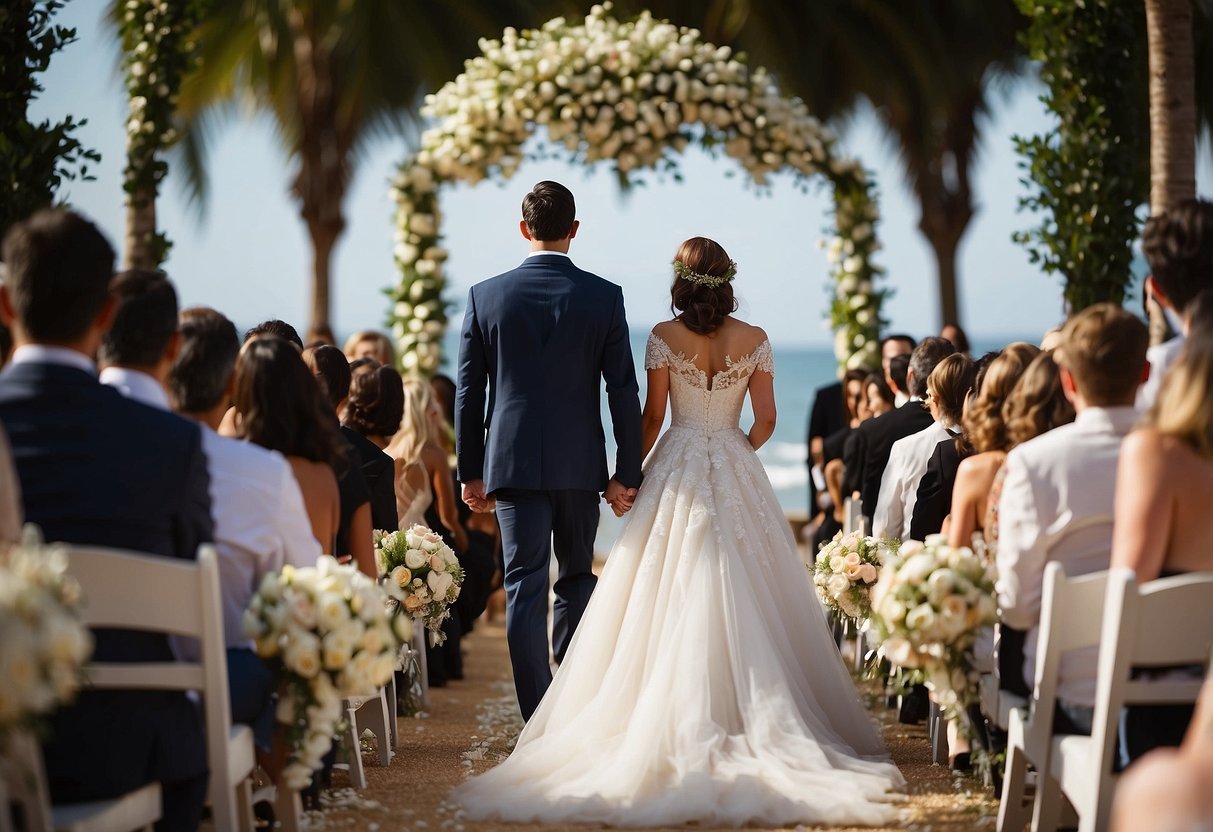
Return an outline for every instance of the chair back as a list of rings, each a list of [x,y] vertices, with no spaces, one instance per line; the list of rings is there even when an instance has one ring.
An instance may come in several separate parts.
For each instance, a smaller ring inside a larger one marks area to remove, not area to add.
[[[68,570],[78,581],[83,592],[82,619],[91,627],[159,632],[197,641],[200,657],[197,661],[153,662],[91,662],[84,671],[93,688],[192,690],[202,694],[206,741],[211,772],[211,803],[215,803],[216,786],[226,778],[217,775],[217,765],[226,769],[232,722],[216,551],[212,545],[200,545],[195,562],[100,547],[67,546]]]
[[[1132,570],[1120,567],[1110,572],[1106,593],[1098,676],[1092,732],[1101,772],[1111,772],[1121,712],[1127,704],[1192,704],[1198,699],[1213,647],[1213,572],[1193,573],[1160,579],[1139,585]],[[1134,669],[1176,668],[1195,665],[1203,669],[1199,675],[1180,672],[1134,676]]]
[[[843,530],[844,534],[861,531],[862,523],[861,505],[859,500],[849,497],[844,500],[844,515]]]
[[[1046,564],[1031,705],[1030,731],[1036,739],[1046,743],[1051,735],[1061,657],[1072,650],[1099,645],[1103,630],[1105,593],[1108,577],[1107,571],[1070,578],[1066,576],[1064,567],[1055,561]]]

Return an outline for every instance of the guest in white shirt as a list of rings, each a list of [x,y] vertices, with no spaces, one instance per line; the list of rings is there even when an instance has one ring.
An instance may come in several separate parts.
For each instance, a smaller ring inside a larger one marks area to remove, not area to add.
[[[1192,199],[1183,201],[1161,214],[1148,218],[1143,230],[1142,249],[1151,271],[1146,280],[1146,288],[1163,308],[1179,319],[1181,333],[1166,342],[1150,347],[1147,356],[1151,369],[1149,379],[1143,384],[1136,401],[1138,407],[1144,410],[1154,405],[1167,370],[1178,357],[1191,326],[1191,302],[1200,291],[1213,287],[1213,202]]]
[[[1045,565],[1058,560],[1071,577],[1108,569],[1110,556],[1116,475],[1122,440],[1137,422],[1138,414],[1133,405],[1137,390],[1150,371],[1145,359],[1148,334],[1140,320],[1116,305],[1104,303],[1086,309],[1066,323],[1057,355],[1063,389],[1078,415],[1075,420],[1015,447],[1007,454],[1005,479],[999,505],[998,598],[1004,624],[1027,632],[1024,648],[1025,679],[1033,679]],[[1061,659],[1058,687],[1059,707],[1057,730],[1062,733],[1089,733],[1095,688],[1097,649],[1075,651]]]
[[[280,455],[245,442],[220,437],[215,431],[229,403],[233,372],[240,345],[234,326],[219,313],[208,310],[186,312],[182,331],[178,332],[176,292],[162,273],[131,270],[115,278],[113,291],[118,301],[113,326],[101,345],[102,382],[115,387],[128,397],[163,410],[171,409],[165,385],[171,385],[180,413],[200,423],[203,450],[207,458],[228,665],[233,721],[253,727],[257,746],[267,764],[274,733],[273,675],[254,653],[242,627],[243,612],[265,574],[277,571],[286,563],[302,566],[314,564],[322,550],[312,534],[299,489],[288,464]],[[178,653],[189,655],[196,647],[177,643]]]
[[[975,375],[975,363],[963,354],[955,353],[941,360],[928,377],[926,402],[934,422],[925,429],[897,441],[893,444],[882,480],[873,520],[873,535],[908,540],[919,485],[938,444],[957,435],[965,399],[973,386]]]

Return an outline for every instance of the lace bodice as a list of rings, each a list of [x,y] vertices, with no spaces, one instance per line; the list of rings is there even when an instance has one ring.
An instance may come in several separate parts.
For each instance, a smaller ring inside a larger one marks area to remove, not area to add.
[[[695,357],[687,358],[684,353],[676,353],[657,333],[651,333],[648,340],[645,362],[646,370],[669,367],[672,427],[690,428],[710,432],[738,428],[749,380],[754,371],[759,370],[774,374],[773,352],[769,340],[765,340],[751,353],[735,361],[726,356],[726,367],[709,379],[707,373],[694,364]]]

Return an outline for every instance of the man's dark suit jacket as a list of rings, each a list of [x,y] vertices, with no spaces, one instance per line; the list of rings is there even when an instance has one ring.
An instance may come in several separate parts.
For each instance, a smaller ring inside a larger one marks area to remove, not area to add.
[[[940,533],[944,520],[950,512],[953,490],[959,465],[965,455],[958,450],[955,438],[949,437],[936,446],[917,491],[915,507],[911,521],[910,539],[921,541],[928,535]]]
[[[846,426],[846,409],[843,399],[843,387],[841,382],[837,381],[819,388],[815,392],[809,419],[806,441],[806,446],[809,450],[807,462],[810,468],[814,465],[811,452],[812,440],[817,437],[826,439]],[[817,511],[816,488],[813,478],[809,476],[809,514],[813,515]]]
[[[26,521],[39,525],[46,540],[126,549],[172,558],[195,560],[198,545],[213,540],[207,465],[196,424],[126,398],[81,369],[48,363],[26,363],[11,366],[0,374],[0,420],[8,434],[21,487]],[[152,780],[171,782],[194,778],[206,771],[204,735],[198,708],[179,691],[86,691],[54,717],[44,753],[53,799],[68,802],[115,796]],[[93,659],[99,661],[172,661],[168,639],[163,634],[99,629]]]
[[[856,431],[854,444],[847,447],[851,452],[849,458],[845,458],[844,495],[859,489],[863,505],[863,514],[870,519],[874,512],[885,468],[888,462],[892,446],[898,440],[919,432],[932,424],[933,420],[930,413],[921,401],[910,401],[898,408],[862,423]]]
[[[388,531],[396,530],[399,526],[394,485],[395,479],[394,460],[371,440],[349,427],[342,426],[341,431],[346,440],[357,452],[356,463],[360,465],[369,492],[373,528]]]
[[[618,452],[614,476],[625,487],[639,487],[641,476],[641,424],[637,382],[620,287],[575,266],[569,258],[556,253],[528,257],[518,268],[471,287],[462,332],[456,400],[458,472],[461,483],[482,479],[487,493],[499,489],[604,491],[609,479],[600,406],[604,380]]]

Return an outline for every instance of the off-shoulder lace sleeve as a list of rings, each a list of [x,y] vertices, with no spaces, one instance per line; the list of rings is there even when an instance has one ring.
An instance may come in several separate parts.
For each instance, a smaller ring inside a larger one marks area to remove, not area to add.
[[[672,355],[669,346],[655,333],[650,332],[646,348],[645,365],[646,370],[658,369],[669,366]]]
[[[771,374],[773,377],[775,372],[773,351],[769,340],[764,340],[755,351],[754,356],[755,369]]]

